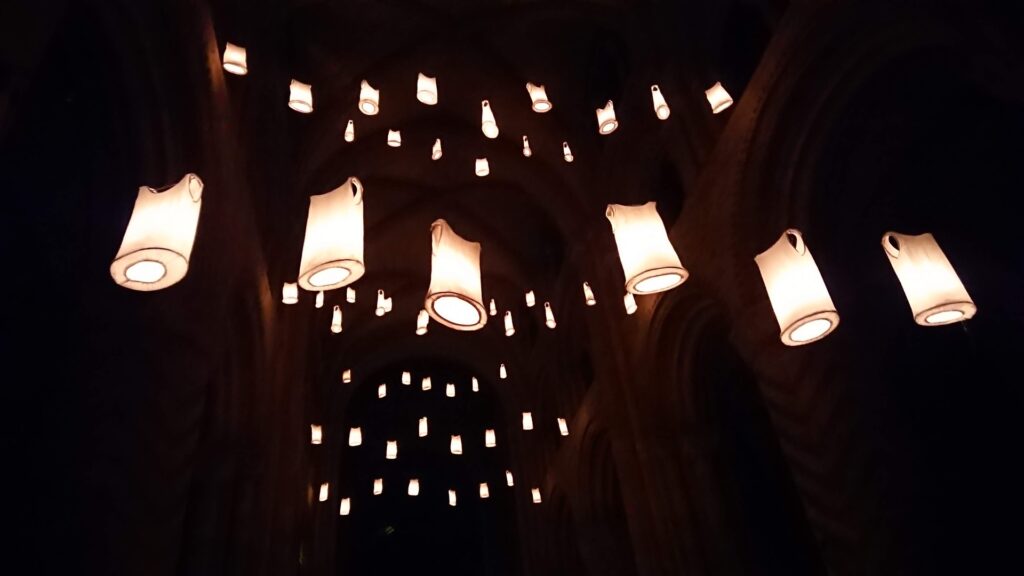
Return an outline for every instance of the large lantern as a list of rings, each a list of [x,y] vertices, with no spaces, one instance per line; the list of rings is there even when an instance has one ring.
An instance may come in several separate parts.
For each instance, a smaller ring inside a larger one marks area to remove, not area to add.
[[[546,94],[545,85],[535,85],[528,82],[526,88],[530,96],[532,102],[531,106],[534,112],[545,113],[551,110],[553,106]]]
[[[432,250],[431,279],[424,306],[432,318],[444,325],[457,330],[478,330],[486,324],[486,311],[483,305],[480,272],[480,244],[468,241],[457,235],[444,220],[438,219],[431,225]]]
[[[888,231],[882,238],[882,245],[907,297],[916,323],[923,326],[936,326],[969,319],[975,315],[977,308],[947,258],[930,233],[913,236]]]
[[[304,289],[313,291],[339,288],[357,281],[365,272],[363,257],[363,186],[357,178],[351,176],[344,184],[329,193],[311,196],[298,281]]]
[[[643,295],[669,290],[684,282],[688,275],[670,241],[663,222],[657,212],[655,201],[638,206],[608,205],[605,214],[611,224],[626,280],[625,287],[628,292]]]

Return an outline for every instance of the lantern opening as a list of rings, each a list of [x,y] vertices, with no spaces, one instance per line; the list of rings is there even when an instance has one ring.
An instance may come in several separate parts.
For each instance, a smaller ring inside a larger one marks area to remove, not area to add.
[[[166,275],[166,267],[160,262],[153,260],[142,260],[130,266],[125,270],[125,276],[129,281],[144,283],[153,283],[158,281]]]
[[[379,90],[375,89],[364,79],[361,83],[359,105],[359,109],[363,114],[372,116],[377,114],[379,110]]]

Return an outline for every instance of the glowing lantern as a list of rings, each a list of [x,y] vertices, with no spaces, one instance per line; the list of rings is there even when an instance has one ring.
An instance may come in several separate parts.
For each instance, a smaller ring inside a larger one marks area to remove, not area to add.
[[[545,113],[551,110],[553,106],[546,94],[546,91],[544,85],[535,85],[528,82],[526,88],[530,96],[532,103],[532,109],[536,112],[541,113]]]
[[[329,483],[321,483],[319,491],[319,501],[322,502],[327,501],[329,493]]]
[[[540,489],[536,487],[531,489],[532,498],[533,504],[541,504],[542,500]]]
[[[570,163],[574,161],[574,157],[569,146],[567,142],[563,142],[563,157],[566,163]]]
[[[409,496],[417,496],[419,493],[419,480],[415,478],[409,480],[407,492]]]
[[[755,261],[761,273],[772,307],[781,330],[780,338],[785,345],[794,346],[810,343],[823,338],[838,326],[839,316],[813,258],[798,229],[786,230],[773,246],[755,257]]]
[[[455,455],[459,455],[463,454],[462,447],[461,435],[452,435],[450,441],[450,448],[451,454]]]
[[[398,445],[397,441],[389,440],[386,444],[386,459],[391,460],[397,459],[398,451]]]
[[[496,440],[495,431],[492,429],[486,429],[485,432],[485,447],[491,448],[496,446]]]
[[[339,305],[335,305],[333,309],[332,315],[331,332],[336,334],[342,332],[343,327],[342,324],[343,318],[341,309]]]
[[[387,300],[382,289],[379,289],[377,293],[377,301],[375,311],[375,315],[379,317],[383,316],[387,311]]]
[[[353,447],[360,446],[362,442],[362,436],[360,427],[351,427],[349,433],[348,446]]]
[[[426,437],[428,434],[428,417],[421,417],[418,422],[418,437]]]
[[[569,432],[567,422],[564,418],[559,418],[557,419],[560,435],[563,436],[568,436]]]
[[[670,109],[662,93],[657,85],[652,85],[651,87],[652,99],[654,110],[657,116],[661,120],[665,120],[669,118],[670,114]]]
[[[346,301],[350,303],[356,303],[356,290],[351,287],[346,287]]]
[[[610,99],[604,107],[596,110],[597,120],[599,127],[599,133],[603,135],[609,135],[617,129],[618,125],[615,114],[613,103]]]
[[[341,499],[339,510],[339,515],[344,516],[349,515],[351,509],[350,498],[345,498]]]
[[[489,489],[487,483],[480,483],[479,488],[479,494],[481,499],[485,499],[489,498]]]
[[[315,300],[315,308],[319,309],[323,307],[324,303],[324,295],[323,291],[318,291]]]
[[[947,258],[930,233],[913,236],[888,231],[882,238],[882,245],[907,297],[916,323],[923,326],[937,326],[969,319],[975,315],[977,308]]]
[[[294,304],[298,302],[298,287],[297,283],[284,282],[282,289],[282,302],[285,304]]]
[[[513,487],[514,485],[514,481],[512,472],[509,470],[505,470],[506,483],[508,487]]]
[[[557,325],[549,302],[544,302],[545,314],[545,322],[546,326],[550,329],[554,329]]]
[[[139,188],[132,213],[118,252],[110,267],[111,276],[117,284],[130,289],[141,291],[153,291],[168,287],[180,281],[187,273],[202,202],[203,183],[197,175],[189,173],[185,175],[179,182],[163,191],[144,186]]]
[[[373,495],[381,495],[383,490],[383,478],[375,478],[373,484]]]
[[[682,266],[678,256],[669,240],[664,224],[657,212],[655,201],[638,206],[607,205],[606,217],[610,221],[626,281],[625,287],[628,292],[641,295],[666,291],[679,285],[687,279],[689,273]]]
[[[399,130],[389,130],[387,139],[387,143],[389,147],[400,147],[402,142],[401,139],[401,134]]]
[[[478,392],[479,390],[479,385],[478,381],[476,377],[472,377],[471,382],[472,382],[471,386],[473,392]]]
[[[522,412],[522,429],[525,431],[533,430],[533,421],[531,412]]]
[[[417,326],[415,331],[416,335],[423,335],[427,333],[429,320],[429,315],[427,311],[421,308],[417,316]]]
[[[525,293],[525,302],[527,307],[533,307],[536,303],[535,292],[531,290]]]
[[[427,376],[422,379],[421,383],[421,387],[423,391],[428,391],[430,390],[432,386],[431,381],[431,377]]]
[[[387,394],[387,388],[385,383],[383,383],[378,386],[378,398],[385,398]]]
[[[499,134],[499,130],[496,123],[494,115],[488,100],[483,100],[481,103],[482,110],[481,125],[482,131],[487,138],[492,139],[496,138]]]
[[[507,379],[507,371],[505,366],[502,362],[499,367],[499,378],[502,379]]]
[[[479,158],[475,160],[475,174],[479,177],[486,177],[489,173],[489,161],[485,158]]]
[[[523,147],[522,152],[524,157],[532,157],[532,150],[528,139],[526,135],[522,136],[523,143]]]
[[[355,139],[355,133],[354,124],[353,120],[348,120],[344,134],[344,140],[347,142],[353,142]]]
[[[419,72],[417,82],[417,99],[421,102],[427,105],[436,105],[438,101],[438,94],[436,78],[429,77]]]
[[[515,334],[515,330],[512,316],[510,311],[506,311],[504,315],[505,336],[510,337]]]
[[[404,385],[410,385],[411,383],[411,373],[407,371],[403,371],[401,375],[401,383]]]
[[[486,324],[486,314],[482,302],[480,264],[480,244],[468,241],[457,235],[444,220],[438,219],[431,226],[432,247],[431,280],[424,306],[432,318],[449,327],[459,330],[478,330]]]
[[[634,314],[637,310],[637,304],[634,297],[632,293],[627,292],[624,296],[624,306],[628,315]]]
[[[446,397],[452,398],[455,397],[456,393],[455,386],[453,383],[447,383],[446,386]]]
[[[359,102],[359,109],[363,114],[372,116],[377,114],[379,110],[379,90],[375,89],[364,79],[361,83]]]
[[[311,443],[314,445],[318,445],[322,444],[322,427],[317,424],[311,424]]]
[[[292,79],[290,83],[290,91],[288,105],[291,109],[301,113],[311,113],[313,110],[313,98],[311,89],[311,85]]]
[[[449,506],[455,507],[457,503],[457,495],[455,489],[448,489],[448,498]]]
[[[352,379],[352,373],[351,369],[345,369],[342,375],[342,379],[343,383],[350,383]]]
[[[489,312],[490,316],[496,316],[497,312],[497,309],[496,304],[494,298],[490,299],[489,308]]]
[[[585,300],[587,306],[594,306],[596,303],[596,299],[591,287],[588,282],[583,282],[583,289]]]
[[[443,155],[441,140],[440,138],[437,138],[433,144],[431,156],[432,160],[439,160]]]
[[[733,99],[722,85],[721,82],[716,82],[712,87],[705,91],[706,97],[712,108],[714,114],[718,114],[729,107],[733,104]]]
[[[341,287],[356,281],[364,274],[365,268],[363,260],[363,186],[357,178],[351,177],[339,187],[328,193],[311,196],[306,227],[298,282],[306,290],[329,290]]]
[[[238,75],[247,75],[247,64],[246,49],[228,42],[224,50],[222,64],[224,69],[233,74]]]

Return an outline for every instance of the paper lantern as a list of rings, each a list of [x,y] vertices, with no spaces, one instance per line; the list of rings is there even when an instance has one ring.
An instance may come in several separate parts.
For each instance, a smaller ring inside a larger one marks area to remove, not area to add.
[[[418,496],[419,492],[419,480],[415,478],[410,479],[407,492],[409,496]]]
[[[499,134],[499,130],[492,110],[488,100],[483,100],[481,103],[482,110],[481,123],[481,129],[485,136],[490,139],[495,139]]]
[[[203,184],[199,177],[191,173],[185,175],[179,182],[161,192],[145,185],[139,188],[132,213],[118,252],[110,267],[110,273],[115,282],[123,287],[139,291],[154,291],[174,285],[186,275],[194,242],[202,201]]]
[[[424,309],[421,309],[418,313],[417,318],[416,335],[422,335],[426,334],[428,330],[429,316],[428,312]]]
[[[471,383],[472,392],[478,392],[479,390],[479,385],[478,381],[476,377],[472,377],[471,382]]]
[[[346,287],[346,301],[350,303],[356,303],[356,290],[351,287]]]
[[[375,310],[375,315],[379,317],[383,316],[386,312],[387,304],[383,289],[379,289],[377,293],[377,300]]]
[[[502,379],[507,379],[507,371],[505,366],[502,362],[499,367],[499,378]]]
[[[610,99],[604,107],[596,110],[599,134],[606,135],[613,133],[617,128],[618,124],[615,114],[613,103]]]
[[[932,235],[928,233],[914,236],[888,231],[882,238],[882,245],[906,295],[916,323],[923,326],[938,326],[972,318],[978,310],[952,266]]]
[[[397,459],[398,451],[398,445],[397,441],[389,440],[386,444],[386,459],[391,460]]]
[[[360,427],[351,427],[349,433],[348,446],[353,447],[360,446],[362,442],[362,436]]]
[[[383,490],[383,478],[375,478],[373,484],[373,495],[381,495]]]
[[[282,303],[290,305],[298,303],[298,287],[297,283],[284,282],[282,289]]]
[[[432,160],[439,160],[443,156],[443,152],[442,148],[441,139],[437,138],[433,144],[431,156]]]
[[[512,316],[510,311],[506,311],[504,315],[504,320],[505,334],[508,338],[515,334],[515,330]]]
[[[344,516],[349,515],[351,509],[350,498],[345,497],[341,499],[339,510],[339,515]]]
[[[387,143],[389,147],[394,147],[396,148],[401,146],[401,134],[399,130],[389,130],[387,139]]]
[[[567,422],[564,418],[559,417],[557,419],[559,431],[561,436],[568,436],[569,432]]]
[[[246,49],[228,42],[224,50],[222,64],[225,70],[233,74],[242,76],[246,75],[248,71],[247,66],[247,58]]]
[[[314,445],[318,445],[322,444],[322,427],[317,424],[311,424],[311,443]]]
[[[489,161],[485,158],[479,158],[475,160],[475,174],[479,177],[485,177],[489,175]]]
[[[378,387],[378,398],[385,398],[387,394],[387,388],[385,383],[381,383]]]
[[[324,295],[323,291],[318,291],[315,300],[315,308],[319,309],[323,307],[324,303]]]
[[[525,431],[533,430],[533,421],[531,412],[522,412],[522,429]]]
[[[665,120],[669,118],[670,114],[670,109],[666,102],[664,97],[658,85],[652,85],[651,88],[653,106],[657,117],[661,120]]]
[[[319,501],[322,502],[327,501],[329,494],[329,483],[321,483],[319,491]]]
[[[343,320],[342,313],[341,309],[339,305],[335,305],[332,313],[331,332],[336,334],[342,332],[343,327],[342,324]]]
[[[549,302],[544,302],[545,314],[545,325],[550,329],[554,329],[557,325],[555,320],[551,306]]]
[[[634,297],[632,293],[627,292],[624,296],[624,306],[628,315],[634,314],[637,310],[637,304]]]
[[[375,89],[364,79],[361,83],[359,102],[359,109],[363,114],[372,116],[378,114],[379,110],[379,90]]]
[[[298,283],[306,290],[329,290],[345,286],[358,280],[365,272],[363,257],[364,234],[363,229],[363,186],[357,178],[351,176],[341,186],[325,194],[311,196],[303,245]]]
[[[421,387],[423,391],[428,391],[431,389],[432,385],[431,381],[431,377],[427,376],[422,379],[421,383]]]
[[[525,293],[525,302],[527,307],[533,307],[536,303],[535,292],[531,290]]]
[[[401,383],[404,385],[411,385],[411,373],[408,371],[403,371],[401,375]]]
[[[588,282],[583,282],[583,290],[585,298],[585,302],[587,306],[592,306],[596,305],[596,299],[591,287]]]
[[[392,297],[388,297],[383,300],[382,307],[385,314],[391,312],[393,308],[393,301]]]
[[[292,79],[290,83],[289,98],[288,104],[289,108],[301,113],[307,114],[313,112],[313,97],[311,89],[311,85]]]
[[[570,163],[574,161],[574,157],[569,146],[567,142],[563,142],[563,157],[566,163]]]
[[[449,506],[454,507],[457,505],[457,495],[455,489],[448,489],[448,500]]]
[[[452,383],[446,383],[446,391],[445,393],[446,397],[453,398],[456,394],[455,385]]]
[[[421,417],[418,422],[418,437],[426,437],[428,434],[428,417]]]
[[[838,326],[839,316],[813,258],[798,229],[786,230],[773,246],[755,257],[755,261],[761,273],[772,307],[781,330],[780,338],[785,345],[794,346],[810,343],[825,337]]]
[[[485,432],[485,447],[491,448],[496,446],[496,440],[495,431],[492,429],[486,429]]]
[[[463,453],[462,446],[461,435],[452,435],[450,441],[450,450],[451,454],[456,455],[460,455]]]
[[[536,487],[531,489],[532,501],[535,504],[541,504],[542,500],[540,489]]]
[[[481,499],[485,499],[489,498],[489,489],[487,483],[480,483],[479,488],[479,495]]]
[[[463,239],[453,231],[445,220],[439,219],[431,225],[432,248],[431,281],[424,305],[431,317],[444,325],[457,330],[478,330],[486,324],[486,313],[482,302],[480,264],[480,244]]]
[[[419,72],[417,80],[417,99],[421,102],[427,105],[436,105],[438,101],[438,94],[436,78],[427,76]]]
[[[354,124],[353,120],[348,120],[344,133],[344,140],[347,142],[353,142],[355,139],[355,133]]]
[[[523,147],[522,152],[524,157],[532,157],[532,150],[528,139],[526,135],[522,136],[523,143]]]
[[[514,481],[512,472],[509,470],[505,470],[506,483],[508,487],[513,487],[514,485]]]
[[[545,85],[535,85],[528,82],[526,88],[530,96],[532,103],[531,107],[536,112],[541,113],[545,113],[551,110],[553,106],[546,94]]]
[[[350,383],[352,379],[352,373],[351,369],[345,369],[342,375],[342,379],[343,383]]]
[[[625,287],[628,292],[636,294],[650,294],[669,290],[683,283],[688,278],[688,271],[682,267],[680,260],[669,239],[663,222],[657,212],[655,201],[638,206],[607,205],[606,216],[611,224],[626,281]]]
[[[717,114],[730,107],[733,103],[733,99],[722,85],[721,82],[716,82],[712,87],[705,91],[706,97],[712,108],[713,113]]]
[[[490,299],[489,308],[489,312],[490,316],[495,316],[497,313],[497,309],[496,304],[494,298]]]

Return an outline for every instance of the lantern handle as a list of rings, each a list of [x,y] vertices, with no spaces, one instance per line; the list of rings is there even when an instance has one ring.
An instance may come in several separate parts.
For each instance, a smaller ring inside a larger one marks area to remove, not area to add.
[[[432,224],[431,229],[432,249],[436,252],[440,246],[444,232],[444,230],[447,226],[447,222],[442,219],[438,219]]]
[[[787,240],[788,244],[801,256],[805,254],[806,250],[806,247],[802,237],[802,234],[799,230],[791,228],[786,230],[783,235]]]
[[[189,195],[194,203],[199,202],[201,199],[204,185],[201,179],[195,173],[190,173],[185,176],[187,183],[187,187]]]
[[[882,245],[887,254],[893,258],[898,258],[901,250],[899,240],[894,232],[886,232],[882,238]]]
[[[363,193],[364,189],[359,179],[355,177],[350,177],[349,181],[353,192],[353,199],[355,204],[360,204],[362,201]]]

